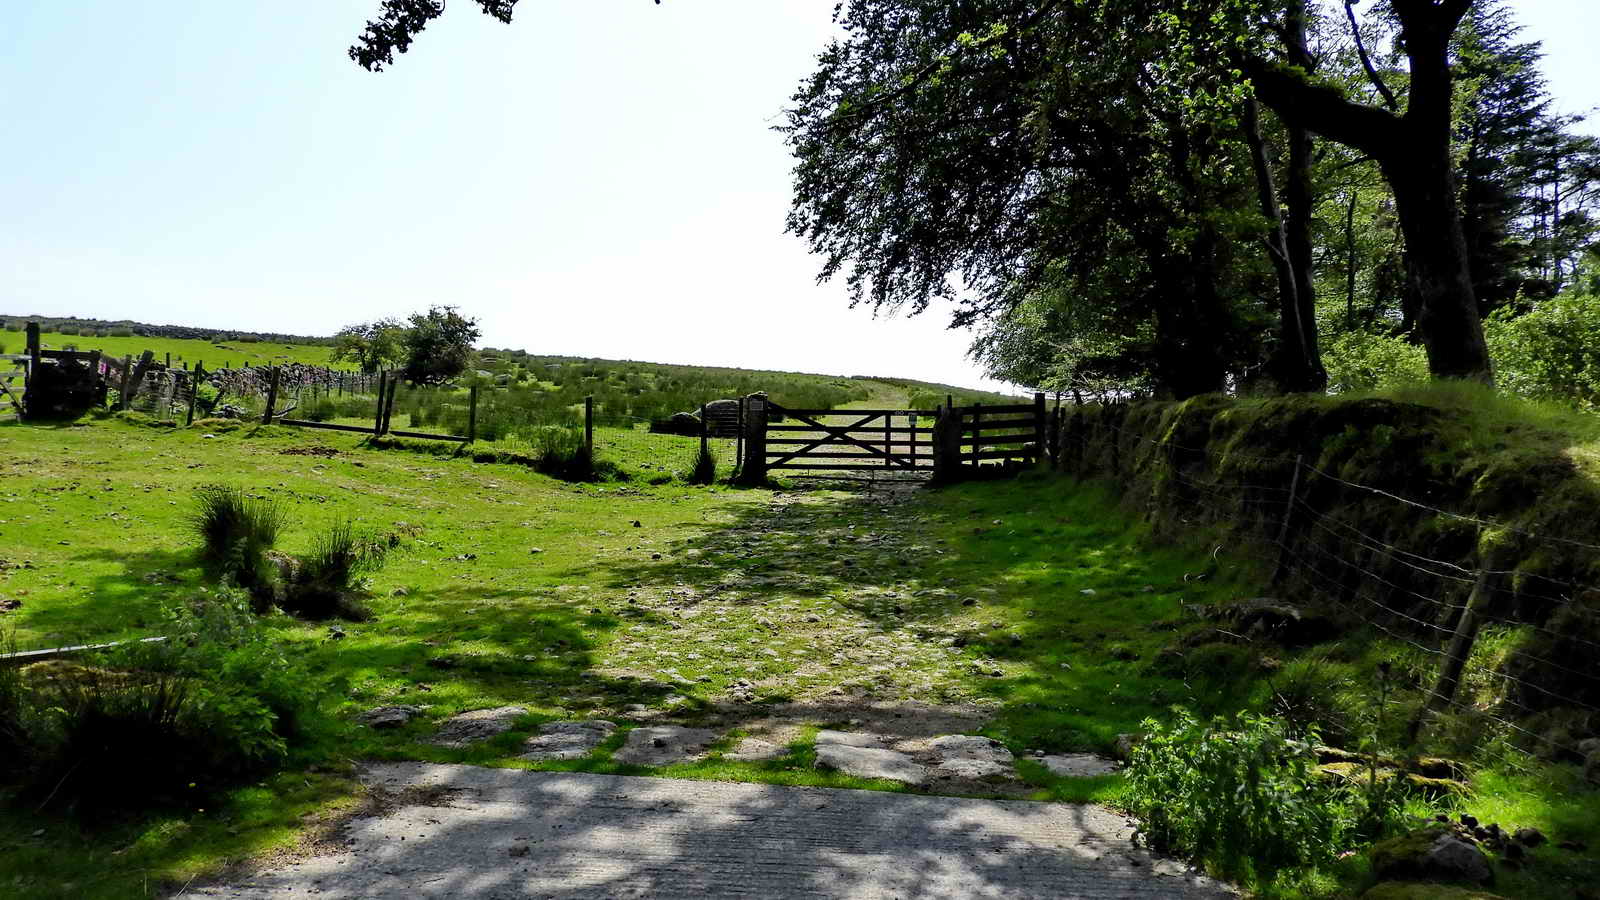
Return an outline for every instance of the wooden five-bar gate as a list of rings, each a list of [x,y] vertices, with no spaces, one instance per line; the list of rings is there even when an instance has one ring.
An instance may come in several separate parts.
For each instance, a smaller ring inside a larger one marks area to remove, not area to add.
[[[952,400],[935,410],[892,409],[795,409],[772,403],[761,393],[743,399],[744,421],[740,459],[740,481],[753,484],[764,482],[769,472],[785,470],[832,473],[838,476],[866,476],[916,474],[931,476],[935,482],[956,482],[1013,466],[1038,463],[1047,456],[1046,436],[1049,423],[1043,394],[1036,394],[1031,404],[956,407]]]

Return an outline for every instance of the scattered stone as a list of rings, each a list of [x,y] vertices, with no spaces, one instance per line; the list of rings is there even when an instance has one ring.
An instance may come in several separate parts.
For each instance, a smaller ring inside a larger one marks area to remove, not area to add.
[[[409,723],[412,718],[424,712],[426,707],[411,705],[394,705],[375,708],[361,714],[355,719],[358,723],[377,730],[399,728]]]
[[[972,780],[981,780],[991,778],[1012,778],[1015,773],[1011,767],[990,760],[980,759],[957,758],[943,761],[934,768],[933,774],[941,778],[958,778]]]
[[[823,743],[820,739],[816,746],[816,768],[837,771],[857,777],[893,780],[915,786],[925,785],[929,776],[928,769],[916,763],[906,754],[891,750],[837,743]]]
[[[539,728],[539,734],[526,740],[520,758],[532,761],[549,761],[578,759],[588,754],[615,731],[617,725],[607,720],[565,720],[546,723]]]
[[[1493,881],[1493,870],[1486,855],[1477,847],[1448,828],[1435,825],[1413,833],[1392,838],[1376,845],[1371,852],[1373,871],[1379,880],[1434,880],[1485,883]]]
[[[1063,777],[1097,777],[1112,774],[1117,770],[1116,762],[1091,754],[1047,755],[1040,760],[1052,774]]]
[[[512,857],[523,857],[528,855],[530,851],[530,847],[525,844],[512,845],[508,850],[508,855]]]
[[[432,739],[431,743],[441,746],[459,749],[496,736],[511,729],[516,720],[528,714],[526,708],[515,706],[476,710],[460,714],[447,720]]]
[[[408,589],[404,587],[397,587],[391,591],[391,596],[396,597],[406,597],[409,593]]]
[[[613,758],[618,762],[634,765],[659,766],[688,761],[702,756],[707,748],[719,735],[715,730],[670,726],[639,727],[630,732],[623,747],[616,752]]]
[[[1115,758],[1123,762],[1128,762],[1131,758],[1134,747],[1142,740],[1141,736],[1133,733],[1123,733],[1117,735],[1113,745],[1113,753]]]
[[[884,743],[880,736],[868,733],[862,733],[844,732],[824,729],[819,731],[815,740],[816,746],[831,745],[848,746],[862,748],[884,748]]]
[[[936,754],[942,763],[957,760],[973,760],[993,763],[1002,767],[1009,767],[1014,761],[1014,756],[1002,743],[987,737],[975,735],[947,735],[933,739],[928,746]]]
[[[730,761],[747,762],[755,762],[766,761],[782,757],[788,753],[788,748],[783,746],[759,739],[747,737],[742,739],[734,749],[725,754],[723,758]]]

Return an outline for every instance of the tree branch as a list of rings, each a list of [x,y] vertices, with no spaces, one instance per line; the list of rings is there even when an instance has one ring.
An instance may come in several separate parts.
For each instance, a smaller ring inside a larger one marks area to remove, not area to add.
[[[1257,98],[1288,124],[1304,128],[1378,159],[1384,158],[1391,152],[1402,125],[1400,117],[1386,110],[1351,101],[1338,89],[1311,81],[1306,75],[1257,57],[1248,57],[1241,61],[1241,68],[1252,83]]]
[[[1372,63],[1368,52],[1365,46],[1353,8],[1354,0],[1344,0],[1344,6],[1362,65],[1369,79],[1377,89],[1389,110],[1398,113],[1398,105],[1395,95],[1382,79]]]

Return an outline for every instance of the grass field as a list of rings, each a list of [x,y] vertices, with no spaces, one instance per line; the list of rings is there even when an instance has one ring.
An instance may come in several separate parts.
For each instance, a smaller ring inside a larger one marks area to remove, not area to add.
[[[173,366],[186,362],[192,368],[195,363],[203,362],[208,369],[218,369],[226,365],[233,368],[297,362],[328,367],[330,347],[317,345],[288,345],[263,342],[251,343],[232,341],[219,344],[203,340],[137,336],[121,337],[90,337],[41,332],[42,349],[62,349],[70,347],[85,351],[99,350],[111,357],[133,356],[136,360],[146,349],[155,353],[157,361],[163,361],[170,354]],[[0,346],[4,346],[6,353],[24,353],[26,341],[24,333],[0,331]]]
[[[167,811],[91,827],[14,808],[0,816],[0,893],[21,897],[145,897],[241,860],[289,850],[363,800],[351,773],[354,759],[409,759],[902,790],[813,769],[810,741],[818,725],[886,716],[891,709],[974,722],[1018,753],[1108,749],[1115,737],[1177,702],[1216,712],[1261,704],[1262,677],[1219,668],[1214,678],[1164,675],[1152,662],[1186,627],[1181,606],[1253,595],[1250,574],[1225,565],[1204,583],[1184,579],[1207,565],[1205,555],[1147,546],[1104,488],[1041,475],[934,491],[740,490],[646,481],[689,464],[695,440],[602,428],[596,443],[635,476],[624,482],[570,485],[514,467],[438,453],[364,449],[354,436],[266,427],[164,429],[113,421],[0,428],[0,595],[23,603],[0,619],[24,649],[144,635],[160,620],[162,608],[207,588],[186,523],[195,486],[220,481],[278,501],[291,515],[279,546],[296,552],[341,515],[374,532],[408,535],[372,584],[374,620],[331,630],[278,615],[263,622],[314,671],[327,697],[313,752],[291,771],[239,789],[209,808]],[[620,733],[589,760],[535,765],[515,759],[521,740],[546,719],[573,717],[716,724],[734,735],[763,734],[792,747],[789,756],[763,764],[711,759],[655,771],[611,761]],[[1538,826],[1555,835],[1600,839],[1583,793],[1553,797],[1549,783],[1485,775],[1500,820]],[[514,704],[530,710],[518,729],[469,750],[448,750],[423,742],[441,720],[459,711]],[[1025,761],[1020,770],[1034,799],[1116,801],[1121,779],[1060,779]],[[350,721],[359,711],[396,702],[429,707],[417,722],[396,731],[372,732]],[[729,692],[741,680],[754,686],[747,700]],[[1544,871],[1576,877],[1556,859]]]

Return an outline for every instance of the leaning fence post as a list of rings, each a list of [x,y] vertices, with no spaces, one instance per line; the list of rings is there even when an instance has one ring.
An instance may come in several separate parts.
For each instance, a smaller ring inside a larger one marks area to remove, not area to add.
[[[469,411],[468,432],[467,437],[469,443],[475,442],[476,434],[477,409],[479,389],[478,384],[473,384],[469,390]]]
[[[390,431],[392,419],[392,413],[401,376],[396,375],[389,380],[388,396],[383,408],[382,425],[382,432],[386,435]]]
[[[1487,568],[1481,570],[1461,615],[1441,666],[1433,692],[1422,708],[1417,711],[1408,726],[1407,744],[1414,744],[1425,716],[1437,714],[1453,703],[1464,666],[1472,650],[1479,627],[1478,610],[1486,601],[1489,572]]]
[[[1286,572],[1289,556],[1287,540],[1298,497],[1300,478],[1304,458],[1303,454],[1296,457],[1285,513],[1279,529],[1277,540],[1279,548],[1278,558],[1269,584],[1276,589]]]
[[[275,407],[280,380],[280,371],[277,366],[273,366],[270,371],[266,406],[263,414],[262,425],[271,424]]]

